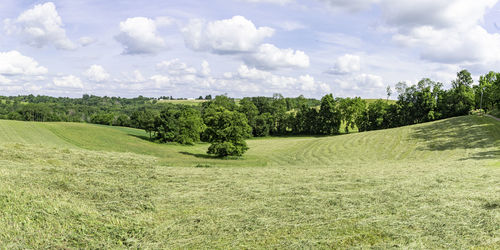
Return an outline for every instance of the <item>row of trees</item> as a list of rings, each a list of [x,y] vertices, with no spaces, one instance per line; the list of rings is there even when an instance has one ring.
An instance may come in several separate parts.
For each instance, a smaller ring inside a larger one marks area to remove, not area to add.
[[[481,77],[478,85],[472,86],[473,81],[470,73],[465,70],[459,72],[448,90],[443,89],[443,84],[427,78],[421,80],[417,85],[408,86],[404,83],[398,83],[395,90],[398,94],[397,101],[379,100],[369,103],[360,98],[335,98],[330,94],[324,96],[321,100],[307,99],[302,96],[295,98],[285,98],[278,94],[268,97],[245,97],[238,102],[226,96],[213,97],[208,95],[200,106],[176,105],[145,97],[129,98],[101,97],[85,95],[81,98],[58,98],[43,96],[0,97],[0,119],[11,119],[31,121],[54,121],[87,122],[99,124],[134,127],[146,130],[152,139],[162,143],[173,142],[184,144],[193,144],[199,141],[212,142],[208,152],[221,156],[230,155],[241,155],[248,149],[243,139],[251,137],[290,135],[328,135],[339,134],[342,130],[348,133],[354,129],[364,131],[388,128],[413,124],[466,114],[473,109],[482,108],[488,110],[500,108],[500,73],[491,72]],[[388,88],[388,99],[393,90]]]
[[[294,99],[294,108],[290,108],[289,103],[280,95],[275,95],[271,98],[261,97],[253,97],[243,98],[238,104],[232,99],[225,96],[218,96],[214,99],[201,105],[198,109],[194,107],[174,107],[164,110],[154,120],[155,127],[151,130],[156,140],[163,142],[171,141],[186,144],[192,144],[199,140],[213,143],[207,152],[222,156],[227,155],[242,155],[247,148],[244,139],[250,137],[290,135],[330,135],[339,134],[342,129],[347,133],[356,128],[360,131],[365,131],[389,128],[408,125],[468,114],[472,110],[482,105],[478,99],[478,90],[482,88],[483,107],[487,109],[499,108],[500,73],[490,73],[481,77],[480,85],[472,87],[473,81],[471,75],[467,70],[460,71],[449,90],[443,89],[443,84],[427,78],[423,79],[415,85],[409,86],[401,82],[396,85],[397,101],[379,100],[369,103],[360,98],[335,98],[330,94],[326,95],[317,103],[313,103],[302,97]],[[388,87],[388,95],[393,91]]]

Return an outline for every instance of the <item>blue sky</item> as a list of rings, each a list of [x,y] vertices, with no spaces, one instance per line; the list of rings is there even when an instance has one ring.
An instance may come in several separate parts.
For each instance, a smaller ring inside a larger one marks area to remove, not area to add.
[[[498,71],[500,64],[500,6],[497,0],[411,0],[407,1],[391,0],[216,0],[212,1],[174,0],[131,1],[64,0],[54,1],[2,0],[0,11],[0,95],[37,94],[78,97],[84,93],[113,96],[156,96],[195,97],[208,94],[227,94],[234,97],[281,94],[288,96],[319,97],[330,92],[337,96],[359,96],[367,98],[385,97],[385,86],[393,86],[400,81],[415,83],[423,77],[429,77],[448,86],[458,70],[468,68],[476,78],[491,70]]]

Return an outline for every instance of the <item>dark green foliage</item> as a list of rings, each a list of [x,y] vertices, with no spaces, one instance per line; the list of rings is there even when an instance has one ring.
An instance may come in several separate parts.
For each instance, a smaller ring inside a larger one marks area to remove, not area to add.
[[[269,113],[264,113],[257,116],[256,116],[254,125],[253,130],[253,135],[258,137],[262,137],[269,136],[271,128],[273,122],[272,115]]]
[[[207,128],[204,134],[205,134],[207,141],[211,143],[211,145],[208,150],[208,154],[214,154],[220,157],[229,156],[240,156],[249,149],[244,139],[251,137],[252,129],[248,124],[245,115],[236,111],[231,111],[223,107],[218,107],[212,106],[212,108],[206,111],[204,119]]]
[[[152,133],[155,129],[155,116],[156,116],[154,112],[148,109],[143,108],[134,112],[131,117],[131,124],[136,128],[144,129],[149,134],[150,140],[152,136]]]
[[[293,133],[306,135],[309,134],[314,135],[319,134],[320,126],[318,111],[315,107],[311,108],[306,105],[302,105],[295,115],[293,122],[291,126]]]
[[[113,113],[99,112],[101,113],[94,114],[91,116],[90,121],[92,123],[106,125],[113,125],[114,119],[114,115]]]
[[[391,127],[391,124],[385,122],[384,118],[388,117],[387,115],[390,105],[386,101],[382,100],[378,100],[371,104],[370,104],[363,114],[364,119],[359,120],[357,124],[359,131],[365,131],[381,129]]]
[[[404,93],[400,93],[398,102],[399,112],[401,114],[399,123],[402,125],[407,125],[430,121],[440,118],[441,114],[437,109],[438,108],[437,104],[438,96],[443,94],[441,90],[442,83],[437,83],[427,78],[423,79],[416,85],[400,89]]]
[[[492,71],[485,75],[480,77],[479,84],[476,86],[474,86],[475,100],[476,108],[481,108],[484,110],[488,111],[492,110],[496,108],[500,109],[500,74]]]
[[[443,116],[446,117],[465,115],[469,113],[469,111],[473,109],[475,105],[474,97],[474,93],[471,85],[473,81],[470,74],[467,70],[463,70],[457,74],[457,79],[452,82],[452,88],[444,93],[442,100],[441,98],[440,108],[443,112]]]
[[[249,99],[251,98],[243,98],[239,103],[238,111],[244,114],[247,118],[248,123],[251,127],[255,129],[256,127],[257,118],[259,114],[259,112],[257,108],[254,103]],[[257,136],[255,132],[254,130],[254,135]]]
[[[345,132],[349,134],[349,129],[354,129],[357,122],[363,119],[363,113],[366,108],[366,102],[357,96],[356,98],[347,98],[339,100],[339,108],[341,112],[341,117],[344,122],[345,126]]]
[[[115,122],[113,124],[114,126],[118,126],[129,127],[131,126],[131,121],[130,117],[124,114],[121,114],[117,116]]]
[[[182,144],[192,145],[200,140],[200,135],[204,129],[204,125],[199,111],[191,107],[185,106],[169,106],[161,111],[159,115],[155,117],[153,131],[155,135],[155,139],[160,142],[176,142]]]
[[[237,109],[237,107],[236,103],[233,98],[230,98],[224,95],[218,95],[220,96],[216,96],[212,101],[202,103],[202,110],[207,110],[212,108],[221,107],[232,111]]]
[[[237,102],[233,98],[223,95],[214,98],[210,95],[197,97],[210,101],[202,102],[199,106],[187,108],[182,105],[157,101],[161,99],[177,100],[171,96],[164,96],[157,99],[140,96],[136,98],[101,97],[83,94],[82,98],[60,98],[32,95],[12,97],[0,97],[0,119],[39,121],[89,122],[98,124],[133,127],[143,129],[160,142],[177,142],[185,144],[192,144],[199,140],[208,141],[213,140],[213,133],[203,131],[203,123],[211,122],[211,118],[225,110],[231,113],[232,118],[237,119],[241,114],[245,119],[246,127],[252,128],[250,134],[243,137],[255,136],[259,137],[272,135],[276,136],[293,134],[308,135],[331,135],[340,133],[340,125],[344,124],[343,130],[347,133],[357,128],[361,131],[389,128],[414,124],[467,114],[476,107],[489,111],[500,109],[500,73],[491,72],[480,77],[478,86],[472,86],[473,81],[469,72],[464,70],[457,73],[457,79],[452,82],[452,89],[443,90],[443,84],[424,78],[414,86],[408,86],[403,82],[396,84],[395,89],[398,94],[397,103],[379,100],[369,105],[360,98],[340,98],[334,99],[332,94],[326,95],[320,101],[300,96],[296,98],[284,97],[280,94],[275,94],[271,97],[246,97]],[[221,145],[213,147],[212,152],[219,151],[223,154],[240,154],[239,151],[220,141]],[[387,99],[392,95],[392,89],[387,88]],[[236,147],[242,145],[239,141],[231,144]]]
[[[319,113],[319,117],[318,122],[320,122],[320,126],[319,131],[321,134],[328,135],[338,134],[340,129],[341,121],[341,113],[337,106],[337,101],[334,99],[332,93],[324,96],[321,100],[321,105]]]

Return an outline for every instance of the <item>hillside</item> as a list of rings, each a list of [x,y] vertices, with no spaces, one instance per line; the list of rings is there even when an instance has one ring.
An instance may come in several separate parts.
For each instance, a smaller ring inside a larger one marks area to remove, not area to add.
[[[311,247],[353,247],[464,248],[475,246],[495,248],[500,246],[500,122],[486,117],[466,116],[407,127],[330,137],[289,137],[253,139],[248,141],[250,149],[243,159],[221,160],[205,155],[207,143],[194,146],[160,145],[147,141],[147,134],[140,130],[75,123],[35,123],[0,120],[0,246],[9,248],[58,247],[100,247],[182,248],[274,247],[286,248]]]

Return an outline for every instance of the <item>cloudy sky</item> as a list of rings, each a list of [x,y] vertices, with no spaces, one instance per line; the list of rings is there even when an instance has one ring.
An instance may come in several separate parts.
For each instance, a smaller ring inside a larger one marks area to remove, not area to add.
[[[425,76],[443,82],[446,87],[460,69],[469,69],[475,78],[491,70],[500,71],[500,5],[497,0],[230,0],[150,0],[146,1],[130,0],[55,0],[51,2],[27,0],[0,0],[0,95],[37,94],[78,97],[85,93],[100,95],[133,97],[138,95],[155,96],[196,97],[200,95],[226,93],[233,97],[281,94],[288,96],[319,97],[330,92],[337,96],[385,97],[385,86],[394,86],[399,80],[414,83]]]

